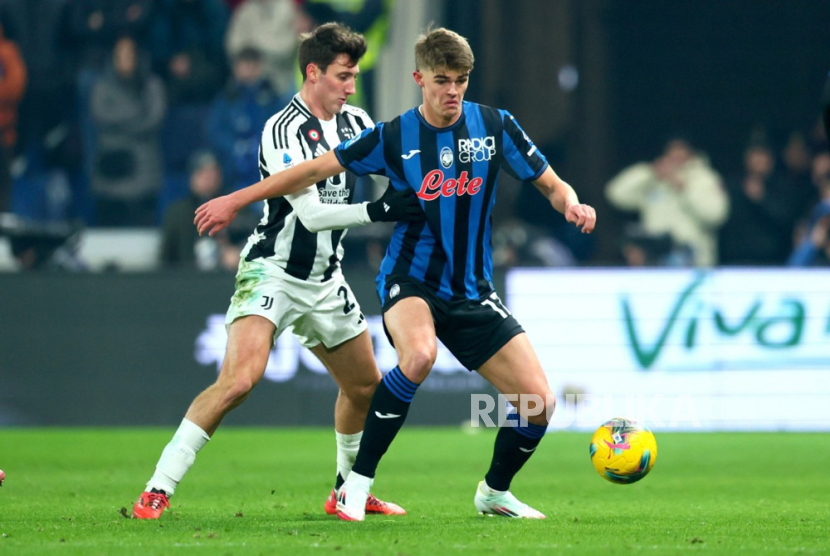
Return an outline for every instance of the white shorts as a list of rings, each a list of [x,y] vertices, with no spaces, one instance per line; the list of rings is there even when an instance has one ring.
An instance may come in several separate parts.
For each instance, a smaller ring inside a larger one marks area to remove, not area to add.
[[[248,261],[242,260],[236,276],[235,292],[226,315],[226,327],[242,316],[259,315],[273,322],[277,328],[274,340],[285,330],[291,328],[304,347],[311,348],[321,343],[329,349],[357,336],[367,329],[366,320],[352,291],[341,272],[337,272],[325,283],[317,283],[301,280],[286,274],[279,267],[256,260]]]

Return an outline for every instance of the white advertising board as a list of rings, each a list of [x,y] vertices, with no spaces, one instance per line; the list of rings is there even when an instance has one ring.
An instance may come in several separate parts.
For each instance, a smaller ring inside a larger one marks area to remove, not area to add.
[[[623,416],[639,419],[656,429],[699,430],[830,430],[830,270],[750,269],[694,270],[574,269],[518,269],[508,272],[505,303],[523,325],[545,369],[558,400],[552,427],[588,430],[609,417]]]

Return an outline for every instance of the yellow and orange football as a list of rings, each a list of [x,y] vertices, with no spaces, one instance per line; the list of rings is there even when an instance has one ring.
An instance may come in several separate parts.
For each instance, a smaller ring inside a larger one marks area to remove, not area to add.
[[[657,446],[655,437],[649,429],[632,420],[624,418],[613,418],[600,426],[592,436],[590,447],[590,457],[595,468],[602,477],[615,484],[629,484],[639,481],[648,474],[653,467],[657,457]]]

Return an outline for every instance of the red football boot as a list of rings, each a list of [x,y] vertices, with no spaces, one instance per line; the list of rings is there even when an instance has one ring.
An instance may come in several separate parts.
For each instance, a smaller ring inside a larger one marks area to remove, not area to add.
[[[381,501],[373,495],[369,494],[366,504],[365,510],[367,514],[396,515],[406,515],[406,511],[402,508],[394,503]],[[337,495],[335,490],[332,490],[325,503],[324,508],[326,514],[331,515],[335,515],[337,510]]]
[[[169,499],[166,493],[162,491],[157,492],[149,491],[144,491],[133,507],[132,517],[136,519],[158,519],[166,508],[170,507]]]

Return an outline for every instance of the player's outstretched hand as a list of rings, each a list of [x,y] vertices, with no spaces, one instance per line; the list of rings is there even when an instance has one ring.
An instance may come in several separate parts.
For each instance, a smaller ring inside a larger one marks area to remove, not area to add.
[[[367,208],[368,215],[372,222],[419,221],[425,220],[426,216],[422,209],[417,197],[413,190],[407,189],[400,191],[395,189],[390,183],[383,195],[376,201],[368,203]]]
[[[194,223],[200,236],[207,232],[210,237],[229,226],[235,217],[239,209],[236,204],[228,194],[211,200],[198,207],[195,214]]]
[[[595,227],[596,221],[596,213],[594,208],[586,204],[576,204],[569,206],[566,210],[565,215],[566,221],[573,223],[582,230],[583,233],[591,233]]]

